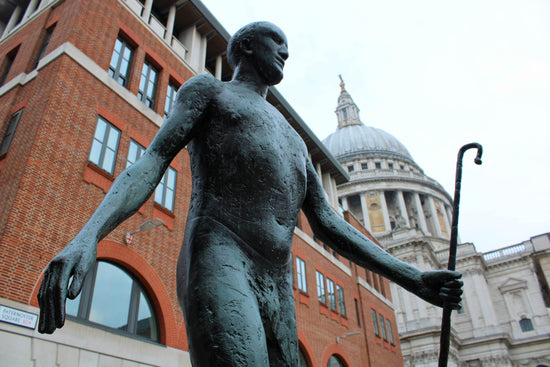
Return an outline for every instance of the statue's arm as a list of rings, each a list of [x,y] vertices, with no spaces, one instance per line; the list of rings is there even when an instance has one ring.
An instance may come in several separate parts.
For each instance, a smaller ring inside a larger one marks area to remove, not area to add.
[[[358,231],[337,214],[328,203],[323,189],[312,164],[308,160],[307,167],[307,193],[302,207],[316,236],[322,241],[342,255],[362,266],[380,274],[434,305],[442,306],[445,301],[453,308],[459,308],[462,283],[459,279],[461,274],[457,272],[445,271],[433,271],[423,272],[413,266],[395,258]]]
[[[67,297],[75,298],[81,290],[84,278],[96,259],[97,244],[115,228],[138,210],[154,191],[171,161],[189,141],[193,135],[194,128],[199,125],[210,101],[209,96],[214,90],[212,77],[201,76],[190,79],[178,92],[173,110],[170,116],[165,122],[150,145],[139,160],[120,174],[115,180],[106,196],[89,220],[71,242],[55,257],[45,270],[44,277],[38,295],[40,311],[39,333],[52,333],[55,329],[63,326],[65,317],[65,301]]]

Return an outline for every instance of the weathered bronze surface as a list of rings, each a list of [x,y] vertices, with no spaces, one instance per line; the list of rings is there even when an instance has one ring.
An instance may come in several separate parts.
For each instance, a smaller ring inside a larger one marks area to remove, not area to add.
[[[84,277],[94,262],[98,242],[123,221],[139,209],[152,193],[174,156],[186,146],[190,154],[193,188],[184,242],[177,267],[178,295],[185,319],[191,357],[193,366],[298,366],[298,342],[289,264],[292,239],[299,212],[302,208],[319,239],[356,263],[379,273],[433,304],[459,306],[461,289],[460,273],[445,271],[423,272],[391,256],[344,221],[329,205],[303,141],[276,109],[266,101],[268,87],[282,81],[284,62],[288,58],[287,39],[283,32],[272,23],[258,22],[245,26],[231,38],[228,49],[228,58],[235,70],[231,82],[222,82],[208,75],[197,75],[184,84],[178,92],[174,109],[141,159],[118,176],[105,198],[89,221],[76,236],[47,267],[39,293],[40,313],[39,332],[50,333],[64,325],[66,297],[75,298],[80,291]]]

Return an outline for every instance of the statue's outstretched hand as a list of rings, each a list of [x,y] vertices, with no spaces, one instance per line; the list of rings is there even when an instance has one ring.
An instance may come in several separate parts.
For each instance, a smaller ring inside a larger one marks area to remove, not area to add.
[[[74,299],[80,292],[85,276],[94,263],[96,259],[97,248],[95,243],[91,243],[74,239],[53,259],[47,267],[37,296],[40,309],[40,315],[38,332],[50,334],[54,332],[56,328],[60,328],[64,325],[65,319],[65,306],[66,298]]]
[[[429,302],[437,306],[444,307],[442,306],[447,305],[453,309],[459,309],[461,300],[463,282],[460,279],[462,275],[460,272],[445,270],[436,270],[434,271],[427,271],[421,274],[422,286],[415,293],[420,297]]]

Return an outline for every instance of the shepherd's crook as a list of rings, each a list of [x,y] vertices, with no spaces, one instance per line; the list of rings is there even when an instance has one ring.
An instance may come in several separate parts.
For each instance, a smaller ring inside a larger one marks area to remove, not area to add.
[[[472,148],[477,148],[477,155],[474,161],[477,165],[481,165],[482,147],[479,143],[469,143],[460,148],[457,159],[455,182],[455,188],[453,204],[452,224],[450,242],[450,250],[448,265],[448,270],[454,271],[456,266],[457,241],[458,223],[459,208],[462,168],[462,161],[465,151]],[[450,342],[451,316],[452,308],[445,303],[443,312],[440,341],[439,367],[446,367],[447,365]]]

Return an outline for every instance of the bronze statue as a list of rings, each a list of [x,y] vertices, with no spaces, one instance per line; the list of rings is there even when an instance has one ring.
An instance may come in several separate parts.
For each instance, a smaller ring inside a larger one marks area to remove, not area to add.
[[[66,297],[75,298],[81,289],[84,277],[96,259],[97,243],[123,221],[137,211],[152,193],[174,156],[186,146],[190,154],[193,188],[184,242],[177,267],[178,295],[185,319],[191,358],[193,366],[298,366],[298,340],[289,266],[293,233],[300,209],[304,211],[315,233],[323,242],[358,264],[379,273],[433,304],[441,306],[446,302],[458,307],[461,291],[460,273],[445,271],[423,272],[391,256],[353,228],[330,207],[302,139],[275,108],[266,101],[268,87],[282,81],[284,62],[289,56],[286,36],[279,28],[269,22],[256,22],[243,27],[230,39],[227,58],[235,70],[231,82],[222,82],[208,75],[195,75],[178,90],[175,107],[140,160],[119,175],[95,213],[76,236],[47,267],[39,293],[40,315],[39,332],[50,333],[64,325]]]

